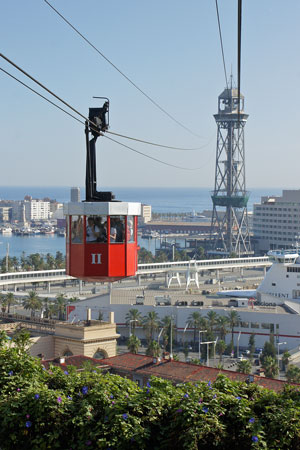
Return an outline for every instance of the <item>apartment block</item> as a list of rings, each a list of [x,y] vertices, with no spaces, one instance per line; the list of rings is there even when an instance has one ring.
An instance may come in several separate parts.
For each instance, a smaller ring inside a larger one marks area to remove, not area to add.
[[[288,249],[296,246],[298,241],[300,242],[300,190],[282,190],[282,196],[267,196],[261,197],[261,203],[253,205],[253,233],[257,246],[256,250],[262,253],[272,249]]]

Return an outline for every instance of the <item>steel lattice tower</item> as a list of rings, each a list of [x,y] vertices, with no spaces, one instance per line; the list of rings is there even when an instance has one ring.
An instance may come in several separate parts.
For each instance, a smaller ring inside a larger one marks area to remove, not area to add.
[[[238,255],[244,255],[252,253],[251,249],[248,222],[247,205],[249,196],[246,190],[245,173],[244,129],[248,116],[244,111],[244,96],[240,94],[240,109],[238,112],[238,90],[233,88],[231,83],[231,88],[226,88],[218,98],[218,114],[214,115],[217,125],[217,137],[215,183],[214,191],[212,192],[213,210],[210,235],[211,249],[211,253],[229,255],[235,253]]]

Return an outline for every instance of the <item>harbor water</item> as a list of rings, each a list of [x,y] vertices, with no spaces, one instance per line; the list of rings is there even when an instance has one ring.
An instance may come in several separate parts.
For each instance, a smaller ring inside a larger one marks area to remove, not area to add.
[[[176,213],[195,212],[200,213],[205,210],[212,210],[212,204],[210,194],[210,190],[206,188],[116,188],[106,187],[105,190],[111,190],[115,193],[116,198],[124,201],[139,202],[151,205],[153,212],[162,213]],[[49,235],[17,236],[13,234],[9,235],[0,234],[0,258],[5,257],[8,248],[10,256],[20,258],[25,252],[25,256],[30,254],[37,253],[44,255],[48,253],[55,255],[58,250],[65,255],[65,238],[57,235]],[[47,198],[54,199],[59,202],[66,202],[70,201],[70,187],[0,187],[0,200],[22,200],[26,194],[39,199]],[[253,203],[260,202],[261,196],[268,195],[281,195],[281,189],[252,189],[248,205],[248,210],[252,211]],[[143,239],[139,236],[139,245],[153,252],[159,247],[159,239]],[[176,242],[183,244],[183,239],[177,238]],[[80,197],[84,198],[84,188]]]

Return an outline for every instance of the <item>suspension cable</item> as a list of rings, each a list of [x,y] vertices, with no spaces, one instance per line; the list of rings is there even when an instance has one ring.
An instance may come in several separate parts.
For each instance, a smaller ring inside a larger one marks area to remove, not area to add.
[[[242,23],[242,0],[238,0],[238,33],[237,38],[238,42],[237,53],[237,61],[238,69],[237,67],[238,77],[238,126],[240,126],[240,100],[241,92],[240,94],[241,78],[241,43]]]
[[[144,91],[123,72],[108,58],[90,41],[69,21],[56,9],[46,0],[43,1],[68,25],[89,45],[103,58],[116,70],[118,71],[121,76],[122,76],[133,86],[154,105],[167,116],[178,125],[187,131],[191,134],[199,138],[202,138],[198,134],[194,132],[189,128],[176,119],[174,116],[169,113]]]
[[[224,52],[223,45],[223,41],[222,37],[220,21],[219,14],[218,4],[218,0],[215,0],[217,17],[218,23],[219,33],[221,48],[223,63],[225,78],[226,86],[228,90],[228,82],[226,68]]]
[[[177,169],[193,171],[202,169],[204,166],[196,168],[188,168],[175,165],[168,163],[157,158],[153,157],[133,148],[122,143],[114,139],[107,136],[93,127],[98,127],[95,123],[86,119],[90,124],[92,130],[97,132],[101,136],[105,137],[110,140],[126,148],[147,158],[153,160],[157,162]],[[71,114],[67,111],[44,96],[17,78],[12,75],[4,69],[0,68],[0,70],[25,87],[36,94],[49,103],[65,113],[74,119],[78,122],[84,125],[85,123]],[[60,100],[78,114],[83,117],[83,115],[70,106],[65,102],[45,87],[46,90]],[[41,83],[37,83],[42,86],[44,86]],[[34,80],[30,75],[29,77]],[[5,59],[9,61],[6,57]],[[18,66],[12,64],[16,67]],[[24,71],[25,75],[27,73]]]

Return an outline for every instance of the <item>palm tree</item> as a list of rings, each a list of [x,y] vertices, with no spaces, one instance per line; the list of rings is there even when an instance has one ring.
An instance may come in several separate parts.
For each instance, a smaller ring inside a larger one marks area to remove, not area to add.
[[[42,312],[43,312],[45,317],[48,318],[49,314],[49,298],[47,297],[42,299]]]
[[[27,298],[23,301],[23,305],[26,310],[28,309],[31,310],[31,317],[34,317],[35,313],[35,311],[41,308],[41,301],[38,297],[36,293],[37,292],[32,291],[30,292],[29,293],[29,297]]]
[[[146,355],[155,357],[159,357],[160,353],[160,348],[158,342],[154,340],[152,340],[149,344],[147,349],[146,351]]]
[[[7,303],[8,313],[10,313],[10,306],[14,305],[15,304],[16,304],[15,298],[13,293],[11,292],[10,292],[6,294],[6,299]]]
[[[220,359],[219,357],[220,365],[222,361],[222,357],[226,349],[226,344],[224,340],[221,339],[217,341],[216,347],[216,351],[218,352]]]
[[[290,360],[291,355],[290,354],[288,351],[285,351],[282,356],[282,362],[285,372],[287,368]]]
[[[271,356],[266,356],[263,363],[263,367],[265,370],[265,376],[270,378],[274,378],[278,373],[278,365],[276,359]]]
[[[200,313],[196,311],[191,314],[190,315],[188,318],[188,325],[194,329],[193,341],[194,345],[194,351],[196,348],[196,333],[202,328],[203,330],[203,326],[204,324],[203,319]]]
[[[6,296],[5,296],[1,294],[0,293],[0,297],[1,309],[2,313],[5,313],[7,305],[7,300]]]
[[[238,363],[237,372],[243,373],[246,374],[250,374],[251,372],[252,366],[250,361],[246,359],[242,360],[241,359]]]
[[[290,366],[289,364],[286,374],[287,380],[290,382],[299,383],[300,381],[300,368],[292,364]]]
[[[214,311],[209,311],[207,314],[206,318],[208,326],[209,331],[213,332],[214,327],[217,323],[218,318],[218,314]]]
[[[217,328],[220,334],[220,339],[224,341],[225,341],[225,337],[228,331],[228,327],[229,323],[228,317],[224,316],[219,316],[217,319]]]
[[[129,352],[136,354],[138,353],[139,348],[141,344],[140,340],[133,334],[128,338],[127,345]]]
[[[161,325],[163,329],[163,344],[165,352],[170,350],[171,338],[171,322],[172,324],[172,344],[173,344],[175,336],[175,326],[171,316],[165,316],[161,321]]]
[[[239,314],[235,311],[233,310],[228,313],[228,315],[229,325],[231,329],[231,344],[233,348],[234,342],[234,328],[239,324],[240,318]]]
[[[64,320],[65,316],[66,299],[63,293],[56,296],[56,304],[58,315],[58,319],[60,320]]]
[[[50,305],[49,303],[48,310],[48,315],[49,319],[52,319],[52,316],[57,313],[57,308],[55,304],[51,303]]]
[[[136,325],[141,325],[142,321],[142,317],[140,312],[136,309],[130,309],[126,315],[125,318],[127,326],[128,325],[132,335],[135,335],[135,331]]]
[[[148,342],[151,343],[152,339],[153,341],[153,336],[154,332],[158,329],[159,324],[158,315],[155,311],[150,311],[143,319],[143,326],[145,330]]]

